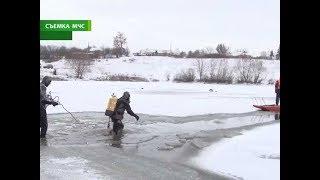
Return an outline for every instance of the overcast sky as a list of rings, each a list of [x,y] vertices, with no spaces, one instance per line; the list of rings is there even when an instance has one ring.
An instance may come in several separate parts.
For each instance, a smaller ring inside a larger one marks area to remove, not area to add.
[[[111,47],[112,45],[113,36],[119,31],[124,32],[127,37],[129,49],[134,52],[144,48],[157,49],[170,49],[170,43],[173,50],[177,48],[181,50],[192,50],[210,47],[215,48],[218,43],[224,43],[232,49],[232,51],[242,48],[247,49],[250,54],[257,55],[262,51],[277,50],[280,42],[280,0],[157,0],[159,1],[151,0],[41,0],[40,13],[41,20],[50,19],[85,19],[92,20],[92,32],[73,32],[73,41],[41,41],[41,44],[50,44],[70,46],[85,47],[89,44],[98,46]]]

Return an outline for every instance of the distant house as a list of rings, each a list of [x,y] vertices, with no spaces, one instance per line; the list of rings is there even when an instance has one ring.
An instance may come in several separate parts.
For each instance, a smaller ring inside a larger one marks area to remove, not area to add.
[[[93,53],[91,52],[72,52],[70,57],[67,58],[70,59],[92,59],[93,57]]]
[[[104,58],[105,56],[105,59],[114,58],[115,56],[110,53],[106,54],[105,54]]]
[[[138,51],[137,53],[133,53],[134,56],[141,56],[141,55]]]
[[[96,47],[90,47],[90,52],[100,51],[102,50]]]
[[[144,49],[146,50],[141,50],[138,52],[132,54],[135,56],[168,56],[170,53],[170,51],[166,50],[158,50],[148,49]]]
[[[168,50],[162,50],[158,52],[157,51],[157,56],[166,56],[170,55],[170,51]]]
[[[101,49],[94,47],[90,47],[88,48],[89,50],[90,51],[86,53],[89,54],[92,58],[97,59],[99,59],[103,58],[103,54]]]

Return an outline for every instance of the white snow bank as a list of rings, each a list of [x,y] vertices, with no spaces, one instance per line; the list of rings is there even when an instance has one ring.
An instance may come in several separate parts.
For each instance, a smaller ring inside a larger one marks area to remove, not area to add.
[[[221,141],[206,148],[195,158],[190,161],[203,169],[233,176],[240,177],[246,180],[273,180],[280,179],[280,123],[275,124],[257,128],[250,131],[245,131],[243,135],[237,136],[233,138]]]
[[[60,101],[69,111],[74,112],[93,111],[104,112],[108,98],[114,93],[120,98],[125,90],[131,92],[131,106],[134,112],[147,114],[160,115],[182,116],[221,113],[240,113],[258,110],[251,105],[258,103],[252,98],[257,97],[262,97],[266,104],[274,104],[275,97],[273,85],[228,85],[206,84],[194,83],[190,84],[184,83],[156,82],[130,82],[74,81],[53,81],[47,91],[52,91],[52,96],[60,96]],[[47,113],[62,113],[66,111],[60,106],[48,106]],[[209,92],[209,89],[213,89],[215,92]]]

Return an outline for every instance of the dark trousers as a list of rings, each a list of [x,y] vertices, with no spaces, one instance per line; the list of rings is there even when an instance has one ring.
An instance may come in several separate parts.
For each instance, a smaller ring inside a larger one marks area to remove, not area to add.
[[[276,91],[276,105],[278,105],[280,100],[280,89]]]
[[[43,138],[46,136],[47,128],[48,128],[47,117],[46,109],[45,108],[41,108],[40,106],[40,129],[41,127],[40,137]]]
[[[118,134],[119,130],[121,130],[125,127],[124,126],[121,120],[112,119],[113,125],[113,130],[115,134]]]

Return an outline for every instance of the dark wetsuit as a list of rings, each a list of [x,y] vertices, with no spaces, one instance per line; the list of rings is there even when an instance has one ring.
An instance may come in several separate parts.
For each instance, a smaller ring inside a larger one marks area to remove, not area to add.
[[[117,134],[120,129],[122,130],[124,127],[123,123],[122,122],[123,116],[125,111],[127,111],[128,114],[135,117],[135,118],[139,117],[131,110],[130,103],[130,101],[129,100],[124,98],[125,97],[122,97],[118,99],[116,107],[114,113],[111,117],[111,119],[113,123],[113,131]]]
[[[44,83],[40,83],[40,129],[41,127],[40,137],[43,138],[46,136],[47,128],[48,128],[47,117],[46,108],[47,106],[55,102],[47,98],[46,89],[46,85],[45,87]]]

